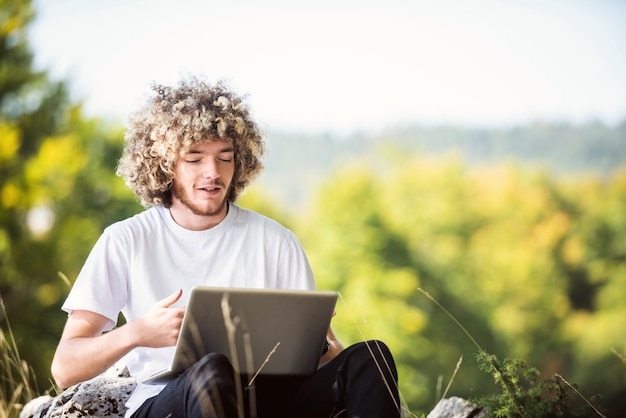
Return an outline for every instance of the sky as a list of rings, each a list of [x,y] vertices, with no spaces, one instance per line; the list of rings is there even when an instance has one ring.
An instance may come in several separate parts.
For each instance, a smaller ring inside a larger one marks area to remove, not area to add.
[[[611,125],[626,120],[626,0],[315,0],[311,1],[285,0],[34,0],[36,16],[29,33],[37,68],[47,70],[55,78],[67,81],[75,100],[83,101],[87,115],[123,121],[139,106],[153,81],[171,84],[187,73],[199,75],[211,81],[226,80],[238,93],[246,95],[255,117],[269,129],[346,133],[381,129],[404,124],[449,124],[471,126],[505,126],[541,121],[584,123],[597,120]]]

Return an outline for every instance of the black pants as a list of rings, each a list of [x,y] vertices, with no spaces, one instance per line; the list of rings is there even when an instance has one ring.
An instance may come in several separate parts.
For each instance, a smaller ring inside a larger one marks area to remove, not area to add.
[[[276,377],[258,376],[253,385],[246,387],[247,382],[236,381],[230,361],[221,354],[208,354],[178,378],[167,385],[160,394],[147,400],[134,414],[132,418],[159,417],[238,418],[240,413],[250,418],[275,418],[284,417],[311,418],[352,417],[365,418],[391,418],[400,417],[400,403],[397,382],[397,372],[391,353],[385,344],[379,341],[367,341],[348,347],[335,358],[308,377]]]

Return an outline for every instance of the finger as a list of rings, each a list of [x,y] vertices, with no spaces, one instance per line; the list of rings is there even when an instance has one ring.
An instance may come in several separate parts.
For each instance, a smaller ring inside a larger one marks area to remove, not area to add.
[[[186,311],[186,308],[184,307],[180,307],[182,308],[172,308],[172,310],[176,312],[177,316],[181,318],[183,317]]]
[[[182,294],[182,289],[179,289],[173,293],[155,304],[156,307],[165,308],[167,308],[173,304],[178,300],[179,300]]]

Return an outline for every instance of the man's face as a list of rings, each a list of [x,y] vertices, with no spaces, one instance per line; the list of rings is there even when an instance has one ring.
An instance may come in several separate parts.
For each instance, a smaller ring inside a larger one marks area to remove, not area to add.
[[[182,152],[175,165],[175,175],[173,183],[171,213],[178,224],[189,229],[204,229],[212,227],[224,219],[227,213],[227,199],[234,173],[234,150],[233,145],[222,141],[203,141]]]

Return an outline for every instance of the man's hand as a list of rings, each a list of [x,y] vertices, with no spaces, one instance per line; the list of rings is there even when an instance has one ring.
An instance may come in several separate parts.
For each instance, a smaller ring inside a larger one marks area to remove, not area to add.
[[[68,318],[61,340],[53,358],[52,367],[52,374],[58,386],[64,388],[76,383],[87,380],[101,373],[134,348],[140,346],[159,347],[172,346],[176,344],[185,310],[184,308],[169,308],[182,296],[182,290],[178,290],[153,306],[144,317],[108,332],[102,332],[110,325],[111,320],[99,314],[84,310],[73,311]]]
[[[137,345],[142,346],[155,348],[160,347],[174,346],[177,341],[185,312],[185,308],[171,308],[169,307],[179,300],[182,294],[182,290],[180,289],[158,302],[141,318],[136,321],[132,325],[138,338]]]

